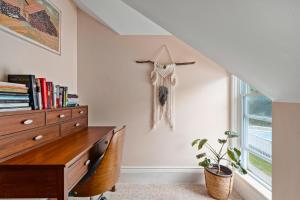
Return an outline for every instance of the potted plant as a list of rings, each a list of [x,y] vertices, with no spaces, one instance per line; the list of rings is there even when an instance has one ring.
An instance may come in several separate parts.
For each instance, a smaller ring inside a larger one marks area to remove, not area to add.
[[[228,144],[230,139],[234,138],[239,137],[239,134],[231,131],[225,131],[225,139],[218,139],[218,143],[220,144],[220,149],[217,151],[209,144],[207,139],[197,139],[192,142],[192,146],[196,146],[199,153],[196,157],[199,161],[199,166],[204,167],[205,180],[208,193],[213,197],[220,200],[227,200],[232,192],[233,180],[233,171],[228,166],[222,165],[222,161],[227,161],[229,165],[236,169],[242,174],[247,174],[247,171],[241,166],[241,162],[240,158],[241,156],[241,152],[238,148],[229,146]],[[204,146],[208,151],[207,153],[202,151]]]

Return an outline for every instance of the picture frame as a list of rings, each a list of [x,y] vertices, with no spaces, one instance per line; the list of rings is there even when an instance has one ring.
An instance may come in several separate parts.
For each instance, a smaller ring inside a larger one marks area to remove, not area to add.
[[[0,29],[12,35],[24,40],[58,55],[61,55],[61,27],[62,13],[58,7],[49,0],[0,0]]]

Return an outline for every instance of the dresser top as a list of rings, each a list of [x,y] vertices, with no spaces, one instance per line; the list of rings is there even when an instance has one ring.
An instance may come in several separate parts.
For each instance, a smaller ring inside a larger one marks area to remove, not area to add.
[[[4,162],[0,163],[0,167],[13,165],[16,166],[68,166],[85,153],[96,143],[101,140],[109,133],[115,129],[115,127],[112,126],[108,127],[89,127],[81,131],[64,137],[40,147],[11,159]]]

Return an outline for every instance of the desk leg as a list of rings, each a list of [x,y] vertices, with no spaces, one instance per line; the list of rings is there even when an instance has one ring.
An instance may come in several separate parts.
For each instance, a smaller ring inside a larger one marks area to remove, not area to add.
[[[59,180],[61,180],[57,186],[57,200],[68,200],[68,196],[67,181],[66,176],[67,178],[67,172],[66,174],[67,170],[64,168],[63,168],[59,170],[58,175],[60,177]]]

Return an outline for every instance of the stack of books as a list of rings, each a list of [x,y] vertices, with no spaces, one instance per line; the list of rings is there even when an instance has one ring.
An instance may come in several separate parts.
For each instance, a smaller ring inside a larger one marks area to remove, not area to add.
[[[67,106],[70,107],[74,107],[79,105],[79,98],[77,94],[68,94],[68,99],[67,103],[68,101]]]
[[[27,110],[31,110],[30,103],[29,95],[28,93],[28,89],[25,84],[20,84],[4,82],[0,82],[0,112],[16,111]]]
[[[36,78],[35,75],[8,75],[8,81],[12,83],[14,83],[25,84],[28,89],[30,104],[33,110],[51,109],[56,108],[61,108],[69,106],[74,106],[74,101],[78,106],[79,104],[78,99],[78,95],[76,100],[71,99],[71,104],[68,104],[68,87],[57,85],[50,81],[48,81],[44,78]]]

